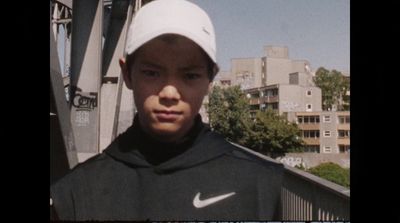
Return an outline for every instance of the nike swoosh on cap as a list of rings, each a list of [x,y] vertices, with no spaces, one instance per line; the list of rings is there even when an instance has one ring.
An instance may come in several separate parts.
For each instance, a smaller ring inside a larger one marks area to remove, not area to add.
[[[202,200],[200,200],[200,193],[201,192],[197,193],[193,201],[193,205],[197,208],[202,208],[210,205],[227,198],[236,194],[237,193],[233,192],[230,193],[217,196]]]

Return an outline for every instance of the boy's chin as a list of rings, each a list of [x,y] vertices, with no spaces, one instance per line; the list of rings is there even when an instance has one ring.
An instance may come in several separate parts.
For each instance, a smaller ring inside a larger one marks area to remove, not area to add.
[[[159,123],[155,126],[153,126],[152,131],[155,137],[162,141],[170,142],[178,140],[181,136],[181,126],[173,123]]]

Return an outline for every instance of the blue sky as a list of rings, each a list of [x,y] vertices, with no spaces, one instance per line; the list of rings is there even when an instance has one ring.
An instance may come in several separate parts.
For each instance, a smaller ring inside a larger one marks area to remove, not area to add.
[[[309,61],[314,71],[320,66],[350,73],[350,0],[344,0],[190,0],[205,10],[213,21],[217,38],[217,60],[222,70],[230,70],[230,58],[263,57],[263,47],[267,45],[288,46],[290,59],[304,59]]]
[[[214,25],[217,38],[217,60],[222,70],[229,70],[231,58],[263,57],[263,47],[267,45],[288,46],[290,59],[304,59],[309,61],[313,70],[322,66],[328,69],[334,69],[348,73],[350,69],[350,0],[345,0],[190,0],[205,10],[209,15]],[[63,42],[59,41],[59,52],[63,51]],[[64,54],[60,53],[61,66]],[[63,36],[63,31],[61,27],[59,36]]]

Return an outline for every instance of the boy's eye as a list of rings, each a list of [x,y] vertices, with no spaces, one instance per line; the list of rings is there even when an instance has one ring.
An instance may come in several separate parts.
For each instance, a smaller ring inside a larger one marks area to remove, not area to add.
[[[150,77],[158,77],[160,76],[159,72],[152,70],[143,70],[141,71],[145,76]]]
[[[186,79],[191,80],[197,79],[201,77],[201,75],[197,73],[186,73],[185,76]]]

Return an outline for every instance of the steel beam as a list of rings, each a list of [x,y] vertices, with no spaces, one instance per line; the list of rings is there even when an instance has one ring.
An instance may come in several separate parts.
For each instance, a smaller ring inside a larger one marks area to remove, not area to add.
[[[72,9],[72,0],[59,0],[55,1],[58,2],[62,4],[71,9]]]
[[[71,95],[70,99],[71,109],[71,120],[74,131],[78,156],[80,162],[98,153],[99,151],[99,109],[98,109],[101,79],[102,38],[103,0],[73,0],[72,30],[71,45]]]
[[[73,167],[78,163],[77,153],[74,143],[74,137],[70,121],[70,113],[64,91],[64,84],[62,78],[59,62],[56,42],[52,30],[51,15],[50,18],[50,131],[50,184],[64,175]]]
[[[114,0],[112,4],[110,17],[106,37],[106,39],[103,50],[103,82],[101,87],[100,128],[100,151],[106,148],[115,137],[116,135],[116,131],[114,131],[114,126],[118,119],[119,106],[121,98],[119,93],[122,83],[122,77],[118,61],[123,55],[126,37],[126,35],[132,9],[132,4],[130,4],[130,0]]]

